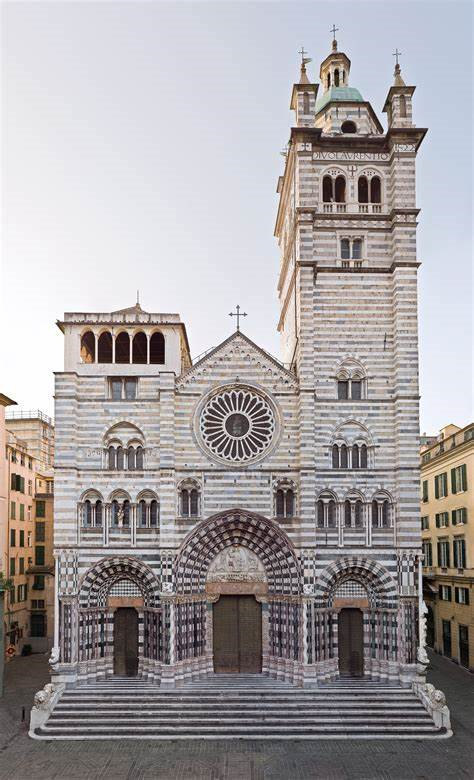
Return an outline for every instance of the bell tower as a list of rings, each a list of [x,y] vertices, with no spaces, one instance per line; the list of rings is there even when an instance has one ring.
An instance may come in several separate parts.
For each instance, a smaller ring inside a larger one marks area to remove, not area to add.
[[[283,172],[278,181],[279,202],[275,231],[281,252],[278,285],[282,360],[296,371],[300,384],[301,468],[307,472],[301,486],[301,503],[309,524],[318,490],[329,488],[343,492],[351,487],[372,496],[383,484],[396,501],[396,545],[403,546],[418,544],[418,426],[417,259],[416,234],[418,213],[415,190],[415,168],[417,152],[427,131],[416,127],[411,113],[414,88],[405,86],[398,62],[384,108],[389,119],[386,131],[373,108],[356,87],[349,85],[351,59],[339,49],[334,37],[331,50],[320,65],[320,86],[314,85],[315,102],[312,120],[299,121],[297,100],[291,102],[298,119],[291,130]],[[352,471],[350,456],[336,462],[347,464],[336,471],[333,467],[333,447],[343,446],[348,453],[355,440],[367,445],[367,469]],[[316,544],[330,545],[329,537],[316,530]],[[371,524],[367,523],[367,546],[375,545]],[[343,529],[334,547],[345,545]]]

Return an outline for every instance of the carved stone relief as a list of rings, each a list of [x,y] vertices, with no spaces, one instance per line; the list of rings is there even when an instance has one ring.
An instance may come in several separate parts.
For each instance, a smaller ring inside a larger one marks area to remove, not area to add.
[[[220,552],[213,561],[210,566],[207,577],[207,582],[217,582],[221,581],[234,582],[266,582],[266,573],[263,565],[257,556],[250,550],[242,546],[234,545]]]

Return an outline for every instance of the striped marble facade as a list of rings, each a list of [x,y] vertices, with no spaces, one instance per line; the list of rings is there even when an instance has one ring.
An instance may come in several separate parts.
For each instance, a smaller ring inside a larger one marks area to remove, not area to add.
[[[212,671],[212,605],[216,598],[207,587],[207,570],[218,553],[232,545],[253,551],[266,568],[266,587],[255,595],[262,604],[264,673],[302,685],[315,685],[338,675],[338,614],[343,604],[362,608],[364,619],[364,675],[373,679],[411,681],[417,676],[420,547],[419,524],[417,292],[415,157],[425,132],[412,125],[411,100],[414,88],[397,84],[388,92],[389,130],[385,133],[368,102],[333,101],[318,115],[317,88],[303,78],[294,86],[292,104],[297,113],[278,187],[280,198],[275,232],[281,253],[278,284],[282,362],[277,361],[238,331],[192,366],[185,331],[176,314],[147,314],[138,306],[108,314],[68,313],[60,325],[65,337],[65,371],[56,375],[55,542],[57,563],[58,609],[53,676],[69,684],[113,674],[113,604],[133,604],[139,613],[139,674],[168,686]],[[204,403],[219,388],[248,388],[267,399],[275,411],[275,434],[264,456],[240,465],[214,457],[200,441],[199,420]],[[90,331],[97,347],[101,333],[108,329],[115,344],[119,334],[164,334],[164,364],[109,363],[81,360],[80,341]],[[107,452],[111,441],[126,449],[133,441],[144,449],[143,469],[109,469]],[[352,448],[359,442],[367,448],[367,467],[333,467],[333,446]],[[381,203],[359,204],[357,178],[376,175],[381,179]],[[345,177],[345,203],[325,202],[322,190],[324,176]],[[340,257],[342,238],[362,239],[363,253],[357,265]],[[112,398],[112,379],[136,378],[136,398]],[[362,384],[361,398],[337,398],[340,377]],[[277,490],[294,491],[294,509],[286,516],[277,512]],[[180,490],[197,490],[197,512],[183,513]],[[349,118],[359,126],[356,134],[341,134],[341,123]],[[151,525],[149,502],[159,502],[158,523]],[[332,502],[322,521],[318,519],[317,501]],[[406,101],[400,118],[400,94]]]

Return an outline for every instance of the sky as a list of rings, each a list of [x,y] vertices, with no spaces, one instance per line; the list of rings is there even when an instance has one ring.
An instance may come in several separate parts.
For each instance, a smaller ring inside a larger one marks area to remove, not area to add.
[[[4,2],[2,6],[1,156],[2,278],[0,390],[23,407],[53,413],[54,372],[63,370],[63,337],[55,324],[65,311],[111,311],[135,304],[137,288],[143,309],[155,312],[178,312],[186,325],[193,357],[224,340],[236,327],[228,314],[238,302],[248,314],[242,330],[275,356],[279,354],[277,280],[279,257],[273,232],[277,205],[276,184],[284,165],[280,153],[289,138],[291,85],[299,76],[299,51],[303,45],[313,60],[307,70],[314,81],[331,45],[330,27],[336,23],[339,46],[352,60],[350,81],[372,105],[385,127],[387,116],[380,111],[393,78],[395,47],[401,51],[402,74],[407,84],[415,84],[414,117],[418,126],[430,128],[417,159],[417,204],[421,209],[418,228],[421,412],[421,431],[436,432],[450,421],[463,427],[472,420],[472,6],[470,2],[323,2],[172,2]]]

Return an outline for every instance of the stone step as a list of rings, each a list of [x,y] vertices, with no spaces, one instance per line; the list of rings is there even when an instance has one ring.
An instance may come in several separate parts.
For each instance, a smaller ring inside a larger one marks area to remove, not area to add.
[[[368,686],[364,684],[329,686],[313,689],[303,689],[270,681],[272,685],[261,685],[261,676],[255,676],[249,685],[240,686],[241,677],[231,685],[217,685],[216,679],[212,677],[212,685],[207,685],[207,680],[174,689],[164,689],[134,680],[130,682],[99,683],[65,690],[48,721],[35,735],[39,739],[310,739],[382,738],[403,739],[431,738],[443,736],[411,689],[387,685]]]
[[[221,716],[212,718],[192,717],[187,716],[171,719],[167,714],[163,717],[148,717],[140,715],[139,720],[135,717],[129,715],[122,718],[99,715],[92,717],[75,718],[51,717],[48,723],[48,727],[55,728],[61,726],[87,727],[91,725],[109,729],[142,727],[151,726],[176,727],[178,722],[180,727],[189,727],[205,729],[223,727],[225,721],[232,721],[228,725],[233,727],[251,724],[260,727],[274,726],[284,728],[289,725],[284,715],[277,717],[270,715],[263,717],[258,713],[253,717],[237,717],[230,715],[226,718]],[[322,716],[306,717],[296,716],[291,719],[291,728],[302,726],[333,725],[345,724],[348,728],[352,726],[393,725],[433,725],[429,716],[397,716],[392,714],[360,717],[356,715],[342,717],[335,714],[331,717]]]
[[[372,738],[387,734],[396,739],[404,735],[409,735],[413,738],[427,734],[440,734],[433,724],[402,724],[398,723],[376,724],[349,724],[342,722],[333,724],[292,724],[290,729],[287,724],[275,725],[260,724],[246,728],[244,724],[223,725],[219,724],[210,726],[199,724],[194,727],[184,724],[176,726],[163,726],[157,729],[156,725],[143,726],[135,723],[122,726],[114,724],[113,728],[90,724],[79,726],[56,726],[48,724],[37,732],[38,736],[49,738],[59,735],[70,737],[74,735],[84,738],[134,738],[141,736],[152,738],[171,738],[178,736],[193,738],[254,738],[281,736],[286,739],[309,735],[334,735],[339,737],[343,735],[352,738],[362,735]]]
[[[380,698],[366,697],[356,700],[352,697],[312,696],[302,697],[296,696],[289,699],[279,696],[264,697],[257,695],[253,695],[245,697],[234,695],[230,696],[187,698],[179,696],[166,698],[158,696],[150,697],[120,696],[100,697],[96,696],[80,697],[62,697],[60,702],[75,705],[84,704],[100,706],[105,703],[112,704],[127,704],[136,706],[139,701],[141,706],[150,704],[165,706],[172,704],[179,704],[184,707],[188,706],[194,702],[198,702],[218,705],[223,703],[230,704],[248,704],[257,703],[262,704],[270,702],[274,704],[289,705],[295,705],[313,703],[321,706],[327,704],[343,705],[348,704],[355,705],[388,704],[395,705],[417,701],[415,697],[388,697]]]
[[[189,705],[184,709],[181,704],[171,703],[166,706],[149,704],[140,707],[140,712],[161,712],[165,710],[169,713],[182,713],[198,712],[202,713],[211,712],[279,712],[283,713],[302,712],[307,713],[356,712],[384,712],[407,713],[419,711],[426,712],[420,703],[410,702],[399,705],[377,704],[370,704],[362,706],[356,706],[352,703],[346,703],[342,707],[335,703],[329,703],[323,706],[318,706],[313,703],[306,703],[299,705],[292,703],[284,706],[270,702],[260,705],[251,704],[213,705],[206,706],[197,702]],[[59,702],[55,708],[54,712],[69,713],[78,713],[94,711],[115,713],[116,712],[136,712],[136,705],[109,704],[105,703],[99,706],[92,706],[84,704],[72,706],[66,703]]]

